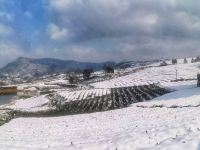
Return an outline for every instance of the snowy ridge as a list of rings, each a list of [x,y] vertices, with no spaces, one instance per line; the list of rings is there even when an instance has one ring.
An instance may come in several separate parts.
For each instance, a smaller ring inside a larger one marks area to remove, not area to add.
[[[83,70],[89,67],[95,70],[100,70],[103,66],[107,64],[112,65],[116,64],[113,62],[94,63],[88,62],[81,62],[70,60],[63,60],[48,58],[34,59],[21,57],[19,58],[13,62],[10,63],[4,67],[0,69],[0,75],[18,78],[16,77],[22,78],[26,78],[31,79],[35,77],[38,77],[49,74],[64,72],[72,70],[74,70],[74,68],[78,69]]]

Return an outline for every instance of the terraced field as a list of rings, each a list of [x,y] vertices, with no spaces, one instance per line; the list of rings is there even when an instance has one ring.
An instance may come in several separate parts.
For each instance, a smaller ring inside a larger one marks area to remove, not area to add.
[[[156,84],[148,84],[150,85],[135,86],[129,87],[125,87],[106,89],[95,89],[75,91],[74,92],[66,91],[58,92],[45,96],[35,97],[23,100],[16,101],[14,105],[10,105],[0,108],[0,125],[1,125],[9,121],[15,117],[33,117],[52,116],[73,114],[86,113],[98,112],[111,110],[123,108],[128,106],[134,103],[146,101],[151,100],[155,98],[170,92],[170,91]]]
[[[127,107],[131,104],[139,102],[151,100],[156,97],[163,95],[170,92],[170,91],[166,89],[155,84],[151,84],[149,85],[138,86],[106,89],[100,89],[81,91],[77,92],[52,94],[47,97],[50,99],[50,106],[52,107],[56,107],[56,108],[59,112],[63,112],[72,114],[79,113],[87,113],[94,112],[111,110],[120,108]]]

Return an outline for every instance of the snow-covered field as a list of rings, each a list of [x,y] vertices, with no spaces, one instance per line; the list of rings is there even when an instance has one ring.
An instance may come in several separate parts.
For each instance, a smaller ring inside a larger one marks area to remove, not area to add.
[[[88,98],[92,98],[100,96],[104,96],[105,95],[110,94],[111,90],[110,92],[110,89],[93,89],[89,90],[83,90],[71,92],[60,92],[59,94],[69,101],[83,100],[87,98],[88,100]]]
[[[200,107],[200,88],[196,88],[195,85],[193,88],[180,90],[172,93],[167,94],[158,98],[154,99],[154,101],[141,103],[137,105],[137,106],[149,108],[156,107],[177,108],[176,107],[182,108],[185,107]]]
[[[176,79],[176,69],[178,72],[178,79],[195,79],[199,69],[200,63],[188,64],[184,64],[172,65],[164,67],[153,67],[125,76],[102,82],[91,84],[95,87],[100,89],[78,91],[69,93],[67,92],[60,92],[61,95],[70,100],[82,97],[83,100],[86,92],[90,97],[94,96],[103,95],[109,93],[109,88],[118,87],[124,87],[136,85],[141,85],[149,83],[155,83],[159,82],[164,86],[175,89],[176,91],[157,98],[149,102],[136,103],[126,108],[103,112],[65,116],[39,118],[18,118],[14,119],[0,127],[0,149],[20,149],[24,150],[31,149],[35,150],[46,149],[55,149],[62,150],[67,149],[74,150],[79,149],[90,150],[123,150],[146,149],[150,150],[159,149],[186,150],[200,150],[200,89],[196,87],[196,81],[192,80],[175,82],[170,81]],[[17,101],[14,105],[6,106],[14,109],[23,110],[35,110],[35,108],[45,108],[48,102],[46,98],[42,96],[21,101]]]
[[[28,112],[49,111],[47,110],[51,109],[53,109],[49,107],[49,99],[44,95],[42,96],[34,97],[26,99],[20,99],[15,101],[10,104],[0,106],[0,109],[4,108],[5,109],[12,109],[17,111]],[[83,90],[71,92],[72,91],[62,91],[57,93],[65,99],[65,101],[63,102],[80,101],[86,99],[97,97],[100,97],[105,95],[110,94],[111,91],[108,89],[94,89],[90,90]]]
[[[79,149],[92,150],[96,149],[100,150],[105,149],[141,149],[145,148],[154,149],[196,149],[198,150],[200,142],[200,110],[198,107],[176,108],[139,108],[134,105],[133,106],[119,110],[97,113],[80,115],[44,118],[20,118],[11,120],[8,124],[3,125],[0,129],[0,147],[3,149],[67,149]]]
[[[44,111],[49,109],[48,104],[49,100],[44,96],[40,96],[38,97],[34,97],[27,99],[22,99],[14,101],[13,103],[2,106],[0,106],[0,109],[3,108],[23,111],[35,112],[40,111]]]
[[[103,82],[99,82],[91,84],[93,86],[96,88],[113,88],[125,86],[142,85],[149,83],[151,84],[153,83],[157,83],[159,82],[160,84],[168,86],[172,80],[176,80],[176,69],[177,71],[177,79],[196,79],[197,73],[200,72],[200,63],[196,63],[194,64],[188,63],[190,64],[184,64],[172,65],[161,67],[154,67],[148,68],[144,70],[125,76],[109,80]]]

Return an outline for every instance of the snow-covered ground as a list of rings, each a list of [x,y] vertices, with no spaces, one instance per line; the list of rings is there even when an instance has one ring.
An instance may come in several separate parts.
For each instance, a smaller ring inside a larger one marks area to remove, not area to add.
[[[161,67],[153,67],[145,69],[135,73],[129,75],[116,78],[102,82],[99,82],[91,84],[93,86],[96,88],[112,88],[125,86],[142,85],[149,83],[155,83],[159,82],[160,84],[168,86],[169,83],[170,85],[172,80],[176,80],[176,69],[177,71],[177,79],[196,79],[197,73],[200,72],[200,63],[193,63],[195,64],[187,63],[189,64],[184,64],[172,65]]]
[[[102,82],[92,84],[94,87],[99,88],[92,91],[66,92],[61,92],[60,94],[71,100],[81,97],[86,93],[91,96],[110,92],[105,88],[139,85],[150,83],[160,82],[162,85],[177,90],[148,102],[137,103],[126,108],[103,112],[65,116],[39,118],[18,118],[14,119],[0,127],[0,149],[18,149],[23,150],[31,149],[36,150],[41,149],[55,149],[62,150],[66,149],[75,150],[79,149],[90,150],[124,150],[145,149],[152,150],[156,149],[189,150],[200,150],[200,89],[196,87],[196,81],[192,80],[175,82],[170,81],[176,79],[176,68],[178,71],[178,79],[195,79],[199,69],[200,63],[188,64],[184,64],[172,65],[164,67],[153,67],[125,76]],[[21,101],[16,101],[15,105],[5,106],[8,107],[13,107],[13,109],[24,110],[34,110],[40,108],[46,108],[48,101],[45,97],[41,96]]]
[[[71,101],[82,100],[88,98],[93,98],[99,96],[103,96],[111,93],[110,89],[92,89],[90,90],[83,90],[71,92],[65,92],[67,91],[62,92],[58,92],[60,96],[61,95],[62,96],[66,99],[68,100],[66,101]]]
[[[100,150],[105,149],[131,149],[129,150],[138,149],[145,149],[143,148],[154,149],[194,149],[198,150],[200,142],[200,109],[195,107],[179,108],[139,108],[134,105],[124,109],[98,113],[80,115],[44,118],[19,118],[11,120],[8,124],[3,125],[0,129],[0,147],[4,149],[79,149],[92,150],[96,149]]]
[[[53,108],[50,108],[49,105],[49,100],[45,95],[42,96],[34,97],[26,99],[20,99],[15,101],[11,103],[6,105],[0,106],[0,110],[1,108],[8,109],[12,109],[17,111],[30,112],[46,111]],[[110,89],[92,89],[90,90],[81,90],[72,92],[70,91],[62,91],[56,92],[65,99],[65,102],[67,102],[87,99],[96,97],[100,96],[99,97],[112,93]]]
[[[20,99],[15,101],[10,104],[4,105],[5,106],[0,106],[0,110],[2,108],[6,109],[10,109],[24,111],[31,112],[44,111],[49,109],[48,104],[49,100],[44,96],[40,96],[38,97],[34,97],[26,99]]]
[[[154,99],[154,101],[149,102],[139,103],[137,106],[149,108],[152,107],[162,107],[173,108],[180,107],[178,108],[189,107],[200,107],[200,88],[196,88],[195,86],[188,89],[184,89],[171,93],[165,95],[158,98]]]

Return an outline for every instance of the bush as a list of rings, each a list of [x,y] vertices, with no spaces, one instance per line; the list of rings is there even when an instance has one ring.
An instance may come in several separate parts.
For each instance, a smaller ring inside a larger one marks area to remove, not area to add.
[[[193,58],[191,59],[191,63],[194,63],[195,62]]]
[[[177,64],[177,59],[172,59],[172,64]]]
[[[200,62],[200,57],[199,56],[195,58],[194,62]]]
[[[69,83],[72,84],[77,84],[78,83],[78,79],[76,75],[71,76],[73,75],[71,75],[67,78],[69,78]]]
[[[185,57],[184,62],[185,64],[188,63],[187,59]]]
[[[77,72],[66,72],[66,78],[69,82],[69,84],[77,84],[79,81],[79,73]]]
[[[114,73],[114,68],[109,66],[104,66],[104,68],[103,68],[106,74],[107,73]]]
[[[91,69],[84,69],[83,72],[83,78],[86,80],[90,79],[91,73],[94,71]]]

